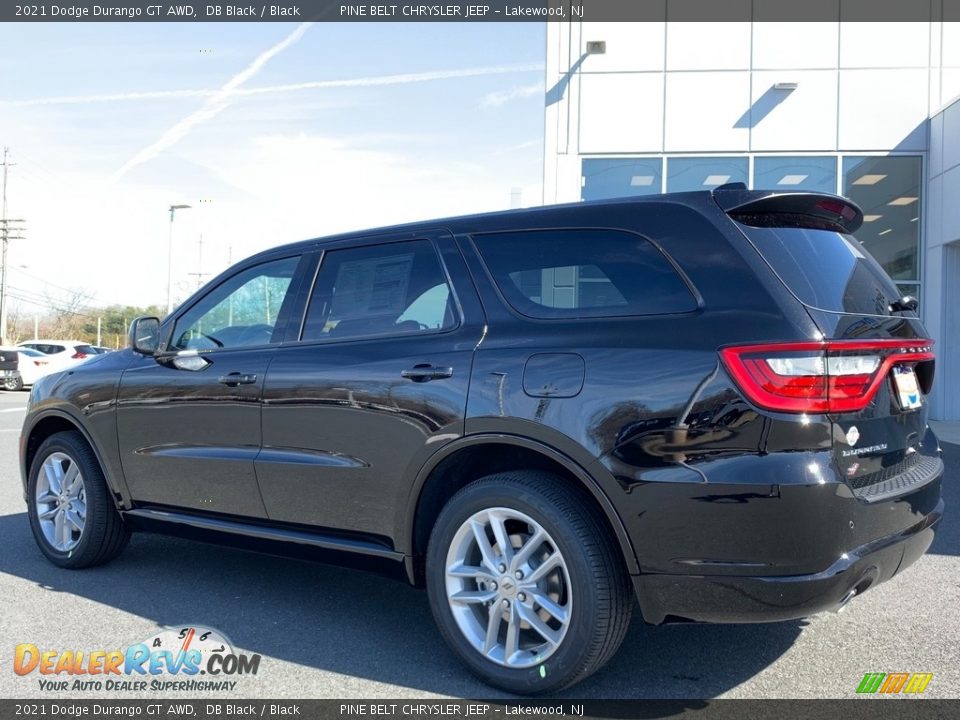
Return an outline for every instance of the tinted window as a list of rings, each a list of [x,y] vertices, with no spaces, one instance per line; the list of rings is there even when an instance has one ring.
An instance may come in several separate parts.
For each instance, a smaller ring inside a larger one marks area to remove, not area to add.
[[[430,241],[420,240],[408,242],[331,251],[325,253],[309,305],[302,338],[306,340],[434,331],[451,328],[455,323],[451,294],[438,257]]]
[[[44,354],[54,354],[62,352],[65,350],[64,346],[58,345],[39,343],[41,344],[30,344],[25,346],[36,350]]]
[[[93,355],[98,354],[98,351],[89,345],[77,345],[73,348],[76,353],[80,353],[88,355]]]
[[[495,281],[508,302],[520,313],[537,318],[568,318],[645,315],[685,312],[696,309],[696,302],[689,289],[663,254],[651,242],[631,233],[609,230],[551,230],[482,235],[475,236],[474,240]]]
[[[773,228],[751,227],[740,224],[741,228],[788,288],[806,305],[829,311],[879,315],[889,315],[889,304],[900,297],[897,287],[876,261],[853,236],[823,230],[792,228]]]
[[[185,313],[177,322],[173,337],[172,348],[204,350],[260,345],[272,342],[276,325],[287,291],[300,258],[293,257],[262,264],[245,270],[218,286]]]

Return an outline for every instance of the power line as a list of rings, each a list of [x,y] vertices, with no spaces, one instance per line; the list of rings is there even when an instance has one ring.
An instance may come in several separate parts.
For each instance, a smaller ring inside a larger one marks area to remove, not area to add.
[[[6,343],[7,311],[7,304],[6,300],[8,281],[8,244],[10,239],[24,239],[20,233],[24,230],[21,224],[25,221],[21,219],[11,219],[7,217],[7,192],[8,168],[16,163],[9,162],[9,149],[6,145],[3,149],[2,172],[2,208],[0,208],[0,235],[2,235],[2,254],[0,282],[0,342]]]

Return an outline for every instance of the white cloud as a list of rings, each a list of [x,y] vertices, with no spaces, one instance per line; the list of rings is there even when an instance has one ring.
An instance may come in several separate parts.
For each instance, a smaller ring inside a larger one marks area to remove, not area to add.
[[[544,89],[543,83],[536,83],[534,84],[514,87],[504,91],[497,91],[489,93],[481,100],[481,107],[488,108],[501,106],[515,99],[521,99],[543,93]]]

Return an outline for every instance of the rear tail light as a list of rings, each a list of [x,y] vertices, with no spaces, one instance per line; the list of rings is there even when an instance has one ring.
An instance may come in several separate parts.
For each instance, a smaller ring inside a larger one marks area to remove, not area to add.
[[[78,351],[73,355],[72,354],[71,359],[77,360],[81,360],[86,358],[87,356],[86,354],[80,351]]]
[[[836,341],[761,344],[727,347],[720,350],[722,360],[730,374],[749,400],[759,407],[784,412],[822,413],[859,411],[868,405],[894,364],[914,364],[934,360],[933,341],[928,339],[912,340],[884,339],[863,341]],[[933,372],[918,374],[923,392],[929,392]]]

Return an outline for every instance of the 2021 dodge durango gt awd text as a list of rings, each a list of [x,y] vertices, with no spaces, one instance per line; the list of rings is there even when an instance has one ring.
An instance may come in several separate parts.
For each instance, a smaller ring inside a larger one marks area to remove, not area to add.
[[[934,374],[933,344],[906,298],[852,234],[863,220],[860,209],[840,197],[806,193],[773,193],[728,186],[714,191],[586,203],[458,218],[302,242],[261,253],[224,272],[163,321],[142,317],[133,324],[130,349],[105,355],[39,381],[32,392],[21,440],[22,472],[32,531],[45,557],[61,567],[78,568],[106,562],[121,552],[132,530],[151,530],[395,571],[425,589],[441,634],[467,667],[493,686],[520,693],[554,692],[594,672],[614,656],[637,604],[645,621],[763,622],[797,618],[835,608],[906,568],[928,549],[942,511],[940,449],[927,423],[927,401]]]

